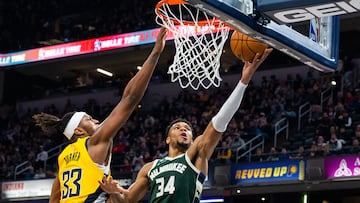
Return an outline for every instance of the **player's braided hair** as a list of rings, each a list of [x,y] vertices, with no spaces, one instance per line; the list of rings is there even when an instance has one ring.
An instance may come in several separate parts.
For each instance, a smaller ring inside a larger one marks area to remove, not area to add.
[[[75,112],[70,112],[65,114],[61,119],[56,116],[41,112],[43,113],[33,115],[32,118],[34,119],[36,127],[37,126],[38,126],[46,133],[52,134],[53,133],[62,133],[66,127],[67,124]]]

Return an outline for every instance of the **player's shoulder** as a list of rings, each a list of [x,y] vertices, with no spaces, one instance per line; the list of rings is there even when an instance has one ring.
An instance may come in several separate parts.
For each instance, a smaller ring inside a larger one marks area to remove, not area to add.
[[[146,174],[150,171],[154,164],[157,160],[155,160],[150,162],[149,162],[144,165],[141,170],[143,172]]]

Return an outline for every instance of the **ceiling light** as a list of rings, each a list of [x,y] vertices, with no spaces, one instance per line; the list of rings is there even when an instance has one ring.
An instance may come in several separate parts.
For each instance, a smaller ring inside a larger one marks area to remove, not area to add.
[[[337,84],[335,80],[332,80],[331,83],[332,86],[336,86],[336,84]]]
[[[110,77],[114,76],[112,75],[114,74],[101,68],[97,68],[97,72],[99,72],[100,73],[108,76]]]
[[[137,66],[137,70],[141,70],[142,68],[142,66]]]

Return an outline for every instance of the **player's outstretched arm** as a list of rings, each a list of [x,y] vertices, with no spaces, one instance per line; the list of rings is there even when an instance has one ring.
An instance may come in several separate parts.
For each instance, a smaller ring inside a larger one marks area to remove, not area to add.
[[[210,122],[202,135],[195,139],[194,144],[190,148],[188,152],[189,157],[193,160],[196,159],[195,163],[198,168],[203,171],[207,173],[207,167],[202,167],[203,163],[207,162],[211,156],[220,139],[222,134],[226,129],[228,124],[239,107],[241,103],[245,90],[252,77],[255,72],[268,56],[271,53],[272,49],[270,48],[265,50],[261,57],[258,53],[255,57],[252,63],[246,61],[243,68],[242,75],[240,81],[233,91],[229,97],[225,102],[217,114],[213,117],[211,122]]]
[[[111,176],[107,179],[105,178],[101,181],[100,182],[99,180],[100,186],[106,193],[110,194],[110,197],[113,203],[129,203],[138,202],[143,199],[143,198],[148,190],[149,186],[149,181],[148,179],[147,174],[151,167],[152,166],[153,162],[148,162],[150,163],[145,164],[142,168],[138,173],[137,177],[134,183],[127,189],[122,188],[117,182],[118,181],[113,180]]]
[[[124,90],[121,100],[106,119],[100,125],[100,126],[91,138],[88,145],[96,145],[100,143],[107,145],[109,141],[111,141],[118,131],[128,119],[142,98],[144,94],[156,66],[159,58],[164,49],[165,44],[166,40],[166,34],[167,32],[165,28],[161,28],[159,33],[155,44],[150,54],[144,63],[141,70],[139,70],[133,78],[129,81]],[[101,149],[93,153],[98,155]],[[88,151],[91,153],[91,150]],[[107,148],[106,146],[103,147]]]
[[[105,127],[100,128],[102,132],[101,135],[110,135],[108,136],[101,136],[102,139],[109,139],[113,137],[130,116],[143,96],[156,66],[161,53],[162,53],[165,45],[166,36],[166,32],[165,28],[161,28],[157,38],[157,40],[152,51],[144,63],[141,70],[139,70],[133,78],[129,81],[124,90],[122,96],[121,100],[104,122],[101,124]]]

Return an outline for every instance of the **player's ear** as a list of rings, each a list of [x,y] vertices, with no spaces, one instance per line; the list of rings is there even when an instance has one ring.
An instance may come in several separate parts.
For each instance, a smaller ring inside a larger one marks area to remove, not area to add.
[[[170,136],[167,136],[165,142],[166,140],[166,144],[170,144]]]
[[[74,134],[78,136],[86,136],[88,134],[84,129],[80,127],[76,127],[74,131]]]

